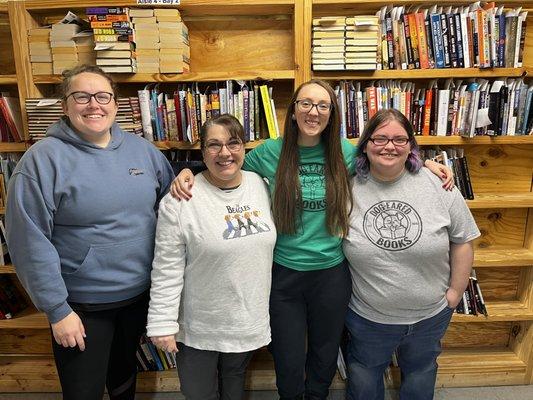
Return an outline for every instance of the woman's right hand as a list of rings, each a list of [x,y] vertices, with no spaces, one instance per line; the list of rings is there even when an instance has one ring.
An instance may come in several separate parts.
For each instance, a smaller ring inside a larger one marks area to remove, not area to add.
[[[150,338],[153,344],[157,347],[164,351],[172,353],[177,353],[178,351],[176,342],[175,337],[174,335],[170,335],[166,336],[155,336]]]
[[[181,171],[173,181],[170,188],[170,192],[173,197],[178,200],[184,199],[189,201],[192,196],[191,188],[193,187],[194,183],[194,176],[191,170],[186,168]]]
[[[51,325],[53,336],[57,344],[65,347],[69,347],[73,348],[78,346],[81,352],[85,350],[85,344],[84,339],[86,336],[84,327],[82,322],[78,315],[73,311],[61,320]]]

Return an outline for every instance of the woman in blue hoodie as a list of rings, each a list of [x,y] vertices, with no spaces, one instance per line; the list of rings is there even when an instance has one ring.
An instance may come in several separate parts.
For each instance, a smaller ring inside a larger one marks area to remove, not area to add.
[[[33,145],[23,156],[10,179],[6,215],[7,237],[11,255],[19,278],[37,308],[45,313],[51,326],[54,355],[65,399],[101,399],[106,385],[111,399],[134,399],[136,377],[136,347],[146,324],[146,319],[158,202],[167,191],[173,176],[172,169],[162,153],[146,140],[122,131],[114,121],[118,109],[116,88],[110,77],[96,66],[82,66],[66,72],[61,86],[64,117],[48,129],[46,138]]]

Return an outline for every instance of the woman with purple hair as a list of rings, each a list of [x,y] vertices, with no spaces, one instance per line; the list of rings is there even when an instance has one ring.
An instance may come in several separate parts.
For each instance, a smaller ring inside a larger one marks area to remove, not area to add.
[[[348,347],[348,362],[349,380],[347,398],[351,400],[384,399],[383,373],[391,361],[392,354],[396,351],[401,374],[400,400],[428,400],[433,398],[437,367],[436,360],[441,351],[440,342],[448,326],[454,309],[458,304],[467,285],[473,261],[473,240],[481,234],[459,190],[444,191],[440,179],[423,166],[411,123],[397,109],[380,110],[367,124],[359,142],[356,157],[356,176],[352,183],[354,205],[349,224],[349,232],[343,244],[344,253],[351,266],[352,290],[346,322],[351,337]]]

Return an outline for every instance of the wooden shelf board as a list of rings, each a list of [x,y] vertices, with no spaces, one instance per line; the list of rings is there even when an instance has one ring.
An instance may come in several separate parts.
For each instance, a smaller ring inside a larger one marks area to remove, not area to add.
[[[425,136],[417,135],[416,140],[418,144],[423,146],[428,145],[488,145],[492,144],[496,145],[515,144],[533,144],[533,135],[509,136],[478,136],[471,138],[466,138],[459,136]],[[349,139],[350,143],[357,144],[358,139]]]
[[[517,193],[502,192],[498,193],[487,193],[475,194],[475,200],[467,200],[467,203],[470,209],[500,208],[526,208],[533,207],[533,192]]]
[[[259,3],[254,0],[189,0],[181,2],[178,8],[185,15],[191,14],[216,15],[257,15],[262,14],[267,15],[282,14],[286,14],[293,11],[294,5],[294,0],[264,0]],[[58,2],[54,0],[31,0],[25,2],[27,10],[41,12],[45,12],[50,9],[69,9],[84,8],[94,6],[96,2],[89,0],[81,1],[69,0]],[[135,0],[102,0],[97,2],[98,6],[104,7],[109,6],[123,6],[138,7],[139,5]],[[153,7],[158,5],[149,5]]]
[[[48,321],[44,313],[41,313],[31,306],[19,313],[15,314],[14,318],[7,320],[0,320],[0,330],[4,328],[15,329],[44,329],[49,327]]]
[[[472,315],[454,314],[452,318],[452,322],[457,323],[477,323],[519,321],[533,320],[533,310],[529,309],[525,304],[518,301],[501,301],[497,302],[487,302],[486,307],[489,314],[487,318],[483,315],[478,315],[476,316]]]
[[[11,264],[6,264],[8,265],[4,265],[0,266],[0,274],[13,274],[15,273],[15,269],[13,265]]]
[[[154,144],[158,149],[163,150],[173,150],[177,149],[182,150],[200,150],[200,142],[193,144],[187,142],[179,141],[155,141]],[[259,140],[251,142],[245,142],[245,149],[252,149],[262,144],[265,140]]]
[[[294,79],[295,75],[294,70],[256,70],[254,71],[215,72],[202,72],[194,73],[194,72],[179,74],[145,74],[141,73],[133,74],[110,74],[115,81],[121,83],[144,83],[155,82],[168,83],[206,81],[219,81],[231,79],[234,80],[260,80],[285,79],[287,80]],[[33,80],[34,84],[55,84],[61,82],[61,76],[57,75],[34,75]]]
[[[533,265],[533,251],[525,248],[510,248],[506,249],[475,249],[474,256],[474,267],[500,267],[523,266],[529,266]]]
[[[525,375],[527,366],[509,349],[455,350],[444,350],[438,360],[439,364],[438,381],[438,386],[457,386],[456,375],[472,375],[467,379],[475,379],[476,375],[484,375],[486,380],[490,377],[498,382],[511,376],[512,381],[516,383]],[[59,392],[60,388],[52,355],[5,355],[0,357],[0,392],[18,391],[35,392]],[[137,392],[166,392],[179,390],[178,378],[175,370],[154,372],[143,372],[138,374]],[[275,390],[275,374],[272,359],[252,361],[247,373],[246,390]],[[332,388],[341,390],[345,384],[337,374],[333,381]]]
[[[27,150],[28,146],[25,142],[9,143],[11,142],[0,142],[0,152],[23,152]]]
[[[312,71],[312,77],[330,80],[364,80],[387,79],[404,79],[408,80],[419,79],[454,78],[466,78],[474,76],[479,77],[522,77],[525,73],[525,68],[493,68],[489,69],[469,68],[451,68],[447,69],[437,69],[395,70],[357,71]]]
[[[3,85],[13,85],[17,84],[17,76],[15,75],[0,75],[0,84]],[[1,9],[0,11],[1,13]]]

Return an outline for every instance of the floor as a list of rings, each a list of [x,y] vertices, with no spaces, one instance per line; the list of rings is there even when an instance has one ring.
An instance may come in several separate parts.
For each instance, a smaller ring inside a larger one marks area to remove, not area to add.
[[[483,387],[477,388],[451,388],[437,389],[435,395],[434,400],[533,400],[533,385],[528,386]],[[61,400],[60,394],[4,394],[0,393],[0,400]],[[180,393],[155,393],[153,394],[138,394],[135,400],[183,400],[184,398]],[[256,391],[254,392],[247,392],[246,400],[274,400],[278,399],[275,392],[265,391]],[[332,391],[329,400],[344,400],[343,391]],[[398,400],[397,393],[393,391],[389,391],[386,396],[386,400]],[[105,399],[108,399],[106,395]]]

